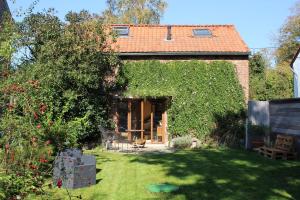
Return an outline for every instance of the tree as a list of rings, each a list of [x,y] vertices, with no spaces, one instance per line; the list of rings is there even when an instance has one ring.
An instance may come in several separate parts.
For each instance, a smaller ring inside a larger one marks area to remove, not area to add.
[[[278,63],[285,62],[290,62],[298,48],[299,48],[300,44],[299,37],[300,39],[300,1],[298,1],[295,5],[291,16],[289,16],[284,25],[281,27],[278,40],[279,47],[276,52],[277,61]]]
[[[291,98],[293,95],[293,76],[292,72],[289,68],[289,63],[283,62],[282,63],[276,66],[276,68],[270,68],[267,70],[266,77],[267,77],[266,82],[266,99],[269,100],[276,99]]]
[[[291,98],[293,93],[293,87],[292,83],[293,79],[292,73],[287,62],[283,62],[279,64],[275,67],[270,67],[266,58],[263,53],[256,53],[251,56],[249,61],[250,75],[250,99],[263,101],[266,100],[278,99],[287,98]]]
[[[266,100],[266,84],[265,86],[266,78],[267,63],[266,61],[261,53],[256,53],[250,57],[249,63],[250,73],[250,99],[257,100]]]
[[[10,63],[11,59],[16,52],[17,50],[17,42],[20,37],[19,33],[17,31],[17,27],[16,25],[11,18],[10,14],[5,12],[3,16],[2,20],[0,24],[0,30],[1,28],[0,35],[0,80],[2,80],[6,77],[7,77],[11,69]]]
[[[162,17],[167,6],[167,3],[163,0],[107,0],[107,4],[108,8],[103,12],[103,18],[106,23],[115,23],[136,24],[160,24],[160,18]]]
[[[51,10],[45,13],[29,14],[15,29],[11,29],[10,34],[18,33],[20,38],[0,47],[0,52],[7,52],[12,46],[17,46],[18,54],[23,54],[19,63],[12,68],[11,72],[0,84],[0,108],[2,112],[0,124],[0,147],[4,150],[0,152],[1,167],[7,171],[7,181],[0,180],[0,195],[4,187],[5,199],[15,199],[16,195],[23,197],[32,192],[39,194],[43,193],[42,186],[45,182],[46,168],[53,151],[59,151],[65,148],[78,146],[78,142],[83,142],[87,138],[99,138],[97,126],[101,124],[105,126],[109,125],[108,114],[108,101],[106,95],[114,85],[112,77],[118,62],[110,47],[112,36],[108,33],[101,22],[85,11],[78,13],[69,13],[66,17],[66,22],[62,22]],[[1,42],[6,40],[2,38]]]

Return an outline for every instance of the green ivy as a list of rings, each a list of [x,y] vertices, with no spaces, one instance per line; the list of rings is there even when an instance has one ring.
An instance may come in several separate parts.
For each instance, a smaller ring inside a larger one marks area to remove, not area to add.
[[[200,138],[204,136],[215,136],[219,139],[230,132],[230,134],[241,127],[232,126],[233,123],[240,120],[245,106],[244,96],[242,88],[237,78],[234,65],[228,62],[222,61],[217,61],[209,63],[198,61],[175,61],[164,63],[157,61],[141,61],[137,62],[129,62],[125,63],[121,70],[119,77],[119,84],[126,85],[124,96],[132,96],[145,97],[154,96],[158,97],[167,96],[171,96],[172,98],[170,106],[168,110],[168,126],[170,134],[181,135],[192,134]]]

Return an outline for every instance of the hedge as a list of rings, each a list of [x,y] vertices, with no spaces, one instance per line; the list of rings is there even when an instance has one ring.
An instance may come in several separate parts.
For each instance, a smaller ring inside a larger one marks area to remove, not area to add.
[[[240,119],[242,118],[245,105],[243,90],[237,78],[235,71],[235,66],[231,63],[223,61],[216,61],[208,63],[200,61],[173,61],[165,63],[157,61],[140,61],[136,62],[126,62],[122,68],[118,80],[119,84],[126,85],[124,96],[132,96],[145,97],[154,96],[158,97],[167,96],[172,96],[171,104],[168,110],[168,131],[174,135],[181,135],[192,134],[200,139],[206,136],[212,136],[219,141],[225,142],[226,138],[231,138],[232,135],[240,137],[242,125]]]

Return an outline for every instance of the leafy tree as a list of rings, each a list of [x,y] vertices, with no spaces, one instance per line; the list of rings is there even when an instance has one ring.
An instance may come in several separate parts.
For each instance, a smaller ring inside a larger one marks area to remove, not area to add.
[[[257,100],[266,100],[266,77],[267,63],[262,54],[260,53],[256,53],[250,57],[249,63],[250,75],[250,99]]]
[[[18,32],[17,31],[17,27],[16,25],[11,18],[9,14],[10,13],[4,13],[1,24],[0,25],[1,30],[0,33],[0,64],[1,80],[6,77],[9,73],[11,69],[10,62],[13,55],[17,50],[17,40],[18,40],[20,36]]]
[[[160,18],[162,17],[167,6],[167,3],[163,0],[107,0],[107,4],[108,8],[103,12],[103,17],[105,22],[110,23],[115,23],[136,24],[160,24]]]
[[[250,73],[250,99],[257,100],[266,100],[277,99],[288,98],[292,97],[293,87],[292,83],[293,79],[292,73],[287,62],[283,62],[274,67],[270,67],[268,61],[262,53],[256,53],[250,57],[249,63]]]
[[[13,29],[6,27],[8,35],[18,34],[19,38],[15,39],[0,37],[2,43],[0,52],[8,58],[16,49],[21,57],[20,62],[11,68],[10,72],[0,84],[0,103],[2,114],[0,124],[0,146],[3,150],[0,154],[2,167],[7,170],[8,182],[0,182],[0,186],[7,185],[4,189],[5,198],[10,199],[19,195],[23,198],[27,194],[33,192],[39,194],[43,193],[42,188],[44,181],[47,164],[52,154],[52,146],[54,151],[76,146],[78,141],[83,141],[87,138],[99,138],[97,127],[100,124],[109,126],[108,115],[108,101],[106,95],[114,85],[113,75],[118,62],[117,58],[113,55],[110,46],[112,38],[100,21],[85,11],[78,13],[69,13],[66,17],[66,22],[62,22],[51,10],[44,13],[30,14]],[[8,185],[13,180],[19,184]],[[22,172],[16,177],[15,175],[21,168]],[[12,47],[16,48],[11,51]]]
[[[291,98],[293,95],[293,76],[292,72],[289,68],[289,63],[284,62],[286,63],[280,63],[282,64],[276,66],[276,68],[271,68],[267,70],[266,78],[266,91],[267,91],[266,95],[266,99],[276,99]]]
[[[290,62],[300,45],[299,36],[300,38],[300,1],[298,1],[295,5],[293,9],[293,12],[291,16],[289,16],[285,24],[281,27],[278,40],[279,46],[276,53],[278,63],[285,62]]]

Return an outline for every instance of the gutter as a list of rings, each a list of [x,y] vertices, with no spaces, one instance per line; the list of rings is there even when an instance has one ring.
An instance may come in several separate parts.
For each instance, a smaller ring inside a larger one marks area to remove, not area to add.
[[[120,52],[116,52],[117,55],[122,56],[230,56],[248,56],[252,53],[250,52],[208,52],[202,51],[204,52]]]

